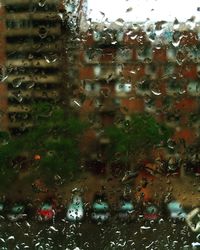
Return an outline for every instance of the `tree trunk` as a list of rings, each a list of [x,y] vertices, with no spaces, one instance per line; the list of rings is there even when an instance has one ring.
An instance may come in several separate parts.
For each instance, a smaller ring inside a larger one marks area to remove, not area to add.
[[[185,163],[181,162],[180,167],[180,178],[184,178],[185,176]]]

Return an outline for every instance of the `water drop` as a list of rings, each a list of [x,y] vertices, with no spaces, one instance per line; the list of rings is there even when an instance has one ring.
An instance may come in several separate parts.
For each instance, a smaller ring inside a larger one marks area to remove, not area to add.
[[[29,81],[28,83],[27,81],[26,88],[29,89],[30,89],[34,87],[35,86],[35,82],[33,81]]]
[[[119,26],[123,26],[124,22],[125,21],[121,18],[119,18],[115,21],[115,25],[116,24]]]
[[[15,78],[12,82],[12,86],[15,88],[17,88],[21,86],[23,79],[22,77],[17,77],[19,78]]]
[[[46,0],[40,0],[38,4],[40,7],[44,7],[46,3]]]
[[[38,33],[39,33],[40,38],[44,39],[47,35],[48,34],[48,30],[45,26],[41,26],[39,29]]]
[[[7,78],[8,77],[6,67],[4,65],[0,65],[0,82],[4,82]]]
[[[23,98],[20,92],[13,92],[13,96],[17,101],[21,103],[23,99]]]
[[[13,236],[9,236],[7,239],[7,241],[14,240],[15,240],[15,237]]]
[[[131,7],[130,7],[126,10],[126,12],[130,12],[134,9]]]
[[[58,228],[57,230],[54,226],[51,226],[50,229],[51,230],[55,232],[58,232]]]
[[[168,139],[167,144],[168,148],[173,149],[175,148],[176,144],[176,142],[171,139]]]
[[[44,57],[47,63],[53,63],[57,61],[58,57],[56,53],[50,53],[44,56]]]
[[[159,96],[162,94],[160,90],[158,89],[152,89],[151,91],[154,95]]]
[[[0,241],[4,243],[5,243],[5,240],[2,238],[0,238]]]

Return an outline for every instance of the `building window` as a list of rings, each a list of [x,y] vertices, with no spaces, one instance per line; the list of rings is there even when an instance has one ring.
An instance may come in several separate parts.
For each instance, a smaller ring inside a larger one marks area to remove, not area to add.
[[[132,49],[130,49],[124,48],[126,49],[121,49],[117,50],[117,54],[116,56],[117,62],[126,63],[126,62],[130,62],[132,58]]]
[[[196,81],[193,81],[189,83],[187,87],[187,91],[190,95],[199,96],[200,94],[200,83]]]
[[[152,53],[153,55],[152,50],[152,46],[150,45],[145,45],[147,46],[142,47],[144,46],[140,46],[136,49],[137,55],[137,59],[141,61],[150,60],[152,60]]]
[[[93,70],[94,68],[94,73],[95,77],[100,77],[101,73],[101,66],[99,65],[98,65],[94,66]]]
[[[116,83],[115,87],[115,91],[118,93],[130,93],[132,90],[132,84],[130,83]]]
[[[86,83],[85,86],[85,90],[88,92],[93,93],[91,92],[95,93],[99,93],[101,88],[99,83]]]

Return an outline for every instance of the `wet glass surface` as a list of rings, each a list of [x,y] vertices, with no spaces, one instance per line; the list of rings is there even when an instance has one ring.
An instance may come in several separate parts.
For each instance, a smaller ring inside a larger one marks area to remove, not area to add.
[[[167,249],[200,249],[200,157],[199,153],[200,109],[200,53],[199,49],[200,29],[200,8],[197,1],[174,1],[173,5],[161,0],[121,0],[115,1],[73,0],[0,0],[0,205],[0,249],[56,249],[98,249],[102,250],[119,249]]]

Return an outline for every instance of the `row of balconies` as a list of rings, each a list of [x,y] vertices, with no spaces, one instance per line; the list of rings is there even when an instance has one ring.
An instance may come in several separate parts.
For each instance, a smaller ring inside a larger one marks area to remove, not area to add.
[[[7,111],[9,119],[9,127],[12,131],[17,129],[22,130],[32,126],[31,115],[30,117],[32,103],[40,100],[46,100],[50,101],[59,99],[60,93],[59,94],[60,74],[58,71],[60,66],[60,60],[58,54],[58,49],[60,53],[60,42],[59,38],[61,34],[61,29],[60,18],[58,15],[58,8],[60,4],[57,0],[47,0],[43,1],[33,0],[6,0],[5,5],[5,23],[6,27],[4,35],[6,36],[6,51],[7,53],[6,66],[9,72],[6,82],[8,89],[8,104]]]
[[[152,80],[166,80],[170,78],[170,77],[174,77],[186,79],[197,80],[199,76],[200,72],[200,65],[190,64],[185,64],[181,66],[168,64],[160,64],[156,63],[148,64],[144,64],[136,62],[128,65],[118,64],[108,64],[82,65],[79,68],[80,75],[80,79],[100,79],[108,81],[119,78],[124,77],[128,79],[131,79],[135,81],[147,77]],[[76,64],[73,65],[76,66]]]
[[[149,45],[145,47],[141,46],[135,46],[135,48],[129,48],[125,46],[120,48],[109,48],[105,49],[97,48],[93,48],[85,49],[81,54],[81,59],[84,63],[89,64],[93,64],[104,63],[108,64],[115,63],[121,63],[125,64],[129,63],[133,63],[137,61],[143,62],[148,64],[152,62],[156,63],[163,63],[167,62],[175,63],[179,65],[186,63],[200,63],[200,53],[198,48],[194,46],[189,47],[185,48],[176,48],[172,46],[168,47],[169,48],[164,47],[159,49],[154,48]]]
[[[9,103],[7,111],[9,119],[9,129],[13,130],[14,129],[26,129],[33,126],[33,122],[31,120],[30,111],[31,113],[31,108],[33,100],[35,101],[40,100],[55,100],[57,97],[59,100],[59,90],[43,90],[45,91],[37,90],[9,90],[8,93],[8,97]]]
[[[24,5],[22,4],[26,5],[25,4],[29,5],[30,4],[30,0],[7,0],[5,1],[6,5]],[[44,3],[44,5],[47,4],[56,4],[57,2],[57,0],[44,0],[46,1],[42,0],[38,1],[39,0],[31,0],[32,5],[33,4],[37,4],[39,6],[41,5],[42,8],[42,3]]]
[[[51,62],[49,58],[48,60],[48,53],[46,57],[47,58],[41,59],[7,59],[6,64],[7,67],[21,67],[25,68],[29,67],[46,68],[57,68],[59,67],[59,63],[57,59],[52,61]]]
[[[36,90],[32,89],[30,90],[9,90],[8,93],[8,98],[12,99],[16,99],[20,104],[23,100],[24,99],[29,99],[33,98],[35,99],[40,98],[47,99],[45,98],[51,99],[55,99],[59,97],[59,93],[58,90]]]
[[[11,29],[14,28],[28,28],[33,27],[39,24],[41,23],[39,22],[46,23],[50,26],[55,26],[60,19],[56,10],[56,8],[54,12],[53,11],[35,12],[33,15],[32,13],[28,11],[24,12],[16,12],[6,13],[6,26]]]
[[[5,0],[5,7],[6,13],[16,13],[16,14],[25,12],[28,13],[33,14],[36,12],[53,12],[55,13],[57,9],[58,9],[62,6],[61,5],[60,1],[54,0],[39,0],[41,1],[35,0]]]
[[[139,96],[151,95],[156,96],[160,96],[164,95],[171,96],[183,96],[187,95],[192,96],[200,96],[200,85],[198,81],[191,81],[185,85],[184,82],[170,82],[170,81],[162,84],[162,86],[157,85],[155,86],[153,81],[147,81],[143,83],[140,84],[140,83],[136,86],[130,82],[122,82],[118,81],[110,86],[107,83],[107,87],[105,84],[103,85],[97,81],[94,82],[90,81],[85,81],[85,83],[84,87],[86,95],[92,96],[96,96],[100,95],[103,90],[107,91],[108,93],[114,90],[114,94],[118,96],[125,96],[132,95],[133,93]]]
[[[28,52],[32,53],[36,51],[37,52],[43,52],[41,53],[48,52],[56,52],[58,49],[60,41],[56,41],[51,43],[46,43],[41,46],[40,46],[37,44],[33,44],[24,42],[20,43],[19,42],[13,43],[7,43],[6,46],[7,53],[15,51],[16,52],[21,52],[28,53]]]
[[[188,45],[197,44],[198,42],[198,30],[197,28],[194,32],[188,29],[184,31],[180,31],[174,30],[175,31],[165,30],[159,34],[155,34],[157,33],[153,30],[147,34],[141,27],[140,30],[136,31],[130,29],[125,31],[120,29],[107,30],[105,31],[95,30],[91,32],[87,32],[85,35],[85,39],[84,43],[86,46],[89,45],[96,45],[98,46],[104,44],[110,44],[110,46],[114,45],[115,46],[123,44],[132,46],[146,44],[144,43],[149,43],[152,41],[159,44],[167,45],[171,43],[182,45]]]
[[[6,36],[8,37],[23,36],[27,35],[36,36],[40,36],[42,38],[43,36],[47,36],[48,34],[55,35],[60,35],[60,26],[59,24],[55,27],[48,27],[44,25],[38,26],[40,27],[32,28],[19,28],[7,29],[6,32]]]
[[[21,74],[17,75],[17,76],[13,74],[9,74],[6,80],[7,86],[8,84],[9,89],[13,88],[14,89],[30,89],[36,86],[37,84],[37,86],[42,88],[44,86],[52,86],[56,87],[58,86],[60,82],[60,78],[58,74],[54,75],[46,75],[36,74],[38,75]]]
[[[89,110],[87,107],[85,111],[89,113],[94,112],[96,114],[108,111],[111,112],[111,111],[115,112],[120,109],[122,113],[128,114],[136,112],[147,112],[157,116],[160,116],[161,120],[166,122],[169,127],[183,126],[192,127],[197,130],[200,128],[200,120],[198,114],[198,105],[199,105],[197,100],[195,100],[196,104],[195,106],[189,108],[189,110],[181,105],[176,108],[176,99],[170,98],[171,107],[169,107],[164,103],[163,99],[158,99],[154,97],[149,96],[144,98],[143,97],[133,96],[130,97],[124,96],[125,97],[113,95],[108,99],[109,101],[107,103],[106,99],[102,101],[101,96],[96,96],[94,100],[96,100],[89,103]],[[84,104],[80,100],[76,99],[71,99],[71,105],[76,107],[80,110]],[[179,104],[182,103],[180,99]],[[185,103],[185,98],[183,100]]]

